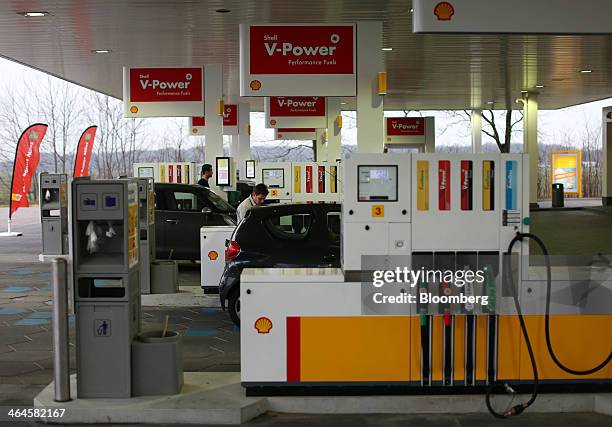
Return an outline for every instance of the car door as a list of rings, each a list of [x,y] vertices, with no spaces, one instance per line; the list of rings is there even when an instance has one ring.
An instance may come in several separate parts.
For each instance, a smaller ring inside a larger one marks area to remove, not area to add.
[[[155,196],[155,234],[156,258],[160,259],[164,259],[168,258],[170,249],[167,240],[167,230],[169,225],[165,220],[170,217],[171,212],[168,211],[167,192],[163,187],[156,185],[154,190]]]
[[[202,211],[206,206],[201,194],[197,189],[186,186],[178,186],[169,192],[169,215],[164,219],[167,224],[167,240],[173,259],[177,259],[200,260],[200,228],[206,224],[206,216]]]
[[[323,205],[320,210],[321,218],[320,222],[322,235],[321,244],[322,262],[326,265],[328,264],[335,267],[340,267],[341,231],[341,211],[339,207],[332,205]]]
[[[206,208],[205,219],[207,226],[220,226],[235,225],[235,210],[228,204],[211,190],[203,189],[200,193]]]
[[[264,218],[263,224],[270,238],[268,251],[270,255],[269,261],[275,267],[291,266],[321,266],[321,250],[319,242],[321,238],[317,223],[320,220],[313,209],[307,205],[303,206],[293,212],[276,213]]]

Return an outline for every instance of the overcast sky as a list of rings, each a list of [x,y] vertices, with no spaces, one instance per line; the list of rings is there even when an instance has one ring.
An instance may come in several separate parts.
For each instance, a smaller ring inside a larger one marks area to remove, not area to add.
[[[612,106],[612,99],[608,99],[558,110],[541,110],[539,114],[539,127],[542,143],[552,143],[559,142],[563,135],[571,135],[577,141],[586,126],[592,129],[600,129],[602,116],[601,111],[604,106]],[[448,112],[440,111],[422,111],[420,112],[411,112],[410,116],[421,115],[425,116],[432,115],[436,117],[437,138],[436,145],[465,145],[470,144],[470,133],[466,122],[459,124],[457,119],[449,116]],[[19,85],[25,76],[28,80],[40,79],[41,84],[45,84],[44,73],[29,68],[0,57],[0,74],[3,78],[3,84]],[[273,130],[265,129],[262,114],[252,116],[252,129],[254,140],[258,141],[273,140]],[[150,122],[152,127],[158,128],[170,127],[176,119],[155,119]],[[343,142],[355,144],[355,130],[345,129],[344,133]],[[513,141],[522,142],[522,135],[516,134]],[[483,142],[491,141],[483,134]],[[386,112],[386,115],[398,115],[393,112]]]

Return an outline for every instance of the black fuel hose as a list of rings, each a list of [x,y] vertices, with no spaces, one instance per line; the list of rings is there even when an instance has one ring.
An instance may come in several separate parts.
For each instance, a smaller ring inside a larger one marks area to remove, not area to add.
[[[546,247],[542,240],[536,235],[529,233],[517,233],[510,243],[506,255],[506,260],[509,260],[514,244],[518,241],[522,241],[524,237],[533,240],[538,244],[545,258],[547,280],[545,314],[545,336],[548,352],[555,364],[562,370],[570,374],[580,376],[590,375],[603,369],[612,359],[612,350],[604,361],[592,368],[584,370],[575,370],[564,365],[558,358],[555,353],[550,336],[550,305],[552,281],[551,272],[550,256]],[[498,385],[492,385],[487,392],[486,399],[487,408],[496,418],[507,418],[521,413],[535,401],[537,395],[538,381],[538,374],[532,347],[524,321],[520,304],[517,294],[513,285],[512,271],[509,264],[506,269],[510,281],[510,285],[513,290],[513,297],[520,323],[523,336],[526,342],[534,375],[534,389],[532,393],[532,397],[526,402],[515,406],[503,413],[499,413],[494,410],[490,403],[490,396],[492,392]]]
[[[523,337],[526,344],[531,364],[534,377],[534,384],[531,397],[528,401],[516,405],[504,412],[497,412],[492,406],[490,399],[493,391],[501,386],[499,383],[491,384],[487,390],[485,399],[487,408],[492,415],[497,418],[503,419],[518,415],[534,403],[537,397],[538,392],[539,380],[537,367],[533,350],[524,319],[519,299],[515,288],[513,284],[512,270],[510,261],[513,247],[516,242],[520,241],[525,237],[533,236],[525,233],[517,233],[515,237],[511,240],[504,258],[504,273],[508,274],[509,285],[513,291],[512,294],[516,309]],[[550,282],[551,278],[550,259],[546,250],[546,260],[548,281]],[[503,388],[509,389],[508,385],[504,383]]]

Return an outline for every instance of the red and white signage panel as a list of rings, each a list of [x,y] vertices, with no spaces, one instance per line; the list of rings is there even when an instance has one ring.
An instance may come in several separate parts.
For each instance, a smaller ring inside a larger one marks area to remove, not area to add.
[[[190,117],[189,120],[189,131],[190,135],[204,135],[205,133],[205,117],[203,116],[199,116],[197,117]]]
[[[317,139],[317,130],[314,128],[275,128],[274,131],[274,140],[297,140],[312,141]]]
[[[304,127],[313,128],[324,128],[327,126],[326,103],[326,97],[312,97],[292,96],[276,97],[266,97],[264,104],[265,120],[266,127],[271,128],[300,128]]]
[[[223,135],[238,135],[239,131],[238,118],[238,104],[224,104],[223,123]]]
[[[385,117],[385,142],[388,144],[425,144],[428,137],[433,137],[434,121],[434,117]]]
[[[188,117],[204,115],[204,67],[123,67],[123,85],[124,115],[129,118],[146,117]]]
[[[241,96],[356,96],[356,26],[352,24],[277,24],[251,25],[241,24],[240,29],[240,64]]]

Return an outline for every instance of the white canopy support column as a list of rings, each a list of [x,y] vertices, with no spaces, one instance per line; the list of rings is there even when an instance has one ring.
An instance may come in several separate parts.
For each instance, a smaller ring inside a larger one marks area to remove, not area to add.
[[[239,171],[240,180],[246,180],[246,161],[251,159],[250,134],[251,130],[250,125],[250,104],[245,102],[243,103],[239,103],[238,112],[239,135],[237,136],[238,142],[238,146],[236,158],[235,160]]]
[[[316,129],[316,140],[313,141],[314,145],[315,151],[314,161],[318,162],[327,161],[327,146],[325,142],[325,137],[326,129]]]
[[[384,148],[383,109],[383,96],[378,94],[378,72],[383,71],[382,44],[382,32],[383,28],[381,22],[357,22],[357,151],[361,153],[382,153]]]
[[[339,125],[338,117],[341,117],[341,111],[340,98],[331,97],[327,99],[327,160],[331,162],[341,158],[341,129]]]
[[[219,195],[225,196],[225,192],[215,186],[215,158],[224,156],[222,127],[223,121],[223,116],[218,113],[218,101],[223,98],[223,77],[221,64],[205,65],[204,77],[206,130],[205,137],[205,162],[213,165],[213,176],[210,181],[210,187]]]
[[[472,143],[472,153],[482,153],[482,110],[471,110],[471,119]]]

